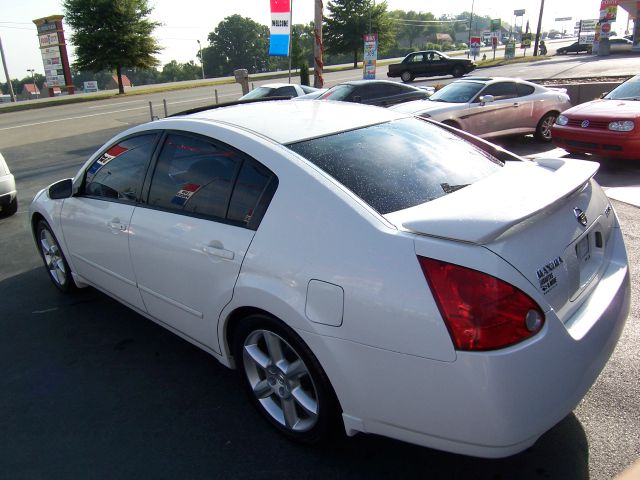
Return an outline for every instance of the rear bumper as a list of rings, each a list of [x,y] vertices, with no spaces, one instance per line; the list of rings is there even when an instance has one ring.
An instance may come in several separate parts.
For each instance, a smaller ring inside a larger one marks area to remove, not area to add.
[[[316,354],[332,382],[342,406],[346,431],[351,434],[358,432],[374,433],[425,446],[468,455],[497,458],[515,454],[530,446],[545,432],[571,412],[593,384],[614,350],[627,318],[630,302],[630,283],[625,249],[618,229],[613,258],[597,286],[567,323],[563,324],[552,311],[548,312],[545,326],[540,333],[528,341],[500,351],[475,353],[459,352],[454,362],[440,362],[304,332],[298,332]]]
[[[586,130],[579,128],[554,125],[552,129],[552,140],[555,145],[570,151],[589,153],[608,158],[616,158],[632,160],[640,160],[640,137],[633,135],[618,132]]]

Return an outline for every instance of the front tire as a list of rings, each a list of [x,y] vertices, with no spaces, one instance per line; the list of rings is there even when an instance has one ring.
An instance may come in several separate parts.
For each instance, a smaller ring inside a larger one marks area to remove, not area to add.
[[[317,359],[296,333],[275,319],[265,315],[252,315],[242,322],[234,336],[234,353],[239,375],[252,403],[266,420],[288,438],[304,443],[311,444],[327,439],[337,424],[336,406],[337,402],[329,381]]]
[[[452,71],[452,75],[457,78],[462,77],[464,74],[464,69],[460,66],[458,65],[454,67]]]
[[[548,112],[541,118],[537,125],[535,135],[536,139],[541,141],[547,143],[551,142],[552,138],[551,129],[557,118],[558,114],[554,112]]]
[[[403,71],[400,77],[401,79],[404,83],[408,83],[413,81],[414,77],[412,73],[408,71]]]
[[[36,232],[37,246],[46,268],[53,283],[61,292],[69,292],[75,288],[75,284],[71,275],[71,271],[58,242],[49,225],[45,220],[40,220],[37,225]]]
[[[8,217],[13,215],[17,212],[18,208],[18,201],[16,196],[9,204],[4,211],[0,212],[3,217]]]

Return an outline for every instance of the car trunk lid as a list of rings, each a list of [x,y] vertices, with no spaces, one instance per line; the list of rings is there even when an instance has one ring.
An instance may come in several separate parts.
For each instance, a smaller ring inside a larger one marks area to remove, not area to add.
[[[482,245],[501,257],[521,272],[556,311],[567,310],[605,266],[607,241],[615,222],[609,202],[601,188],[592,178],[598,167],[596,163],[576,160],[546,159],[535,162],[508,162],[503,169],[491,176],[436,200],[404,210],[386,215],[387,219],[398,227],[415,233]]]

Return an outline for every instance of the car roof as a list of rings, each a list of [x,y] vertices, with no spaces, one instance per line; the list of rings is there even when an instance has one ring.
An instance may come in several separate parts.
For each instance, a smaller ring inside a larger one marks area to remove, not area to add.
[[[403,84],[398,82],[394,82],[389,80],[353,80],[349,81],[342,82],[334,86],[343,85],[353,85],[355,86],[375,84],[391,84],[403,86],[407,86],[411,87],[413,86]]]
[[[267,83],[269,84],[264,84],[256,86],[256,88],[262,87],[273,88],[278,88],[288,86],[294,84],[284,83]]]
[[[407,115],[377,107],[345,102],[321,101],[302,101],[279,100],[275,101],[240,104],[206,110],[179,117],[171,117],[171,121],[177,118],[195,119],[222,123],[240,128],[271,139],[276,142],[286,144],[387,122],[407,117]]]

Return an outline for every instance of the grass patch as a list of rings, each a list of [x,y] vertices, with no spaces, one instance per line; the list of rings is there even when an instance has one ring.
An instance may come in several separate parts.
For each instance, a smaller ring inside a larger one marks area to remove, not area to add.
[[[498,58],[494,60],[483,60],[476,61],[478,68],[486,68],[490,67],[507,65],[512,64],[524,63],[528,63],[546,60],[552,58],[549,56],[542,56],[535,56],[517,57],[510,59]]]

